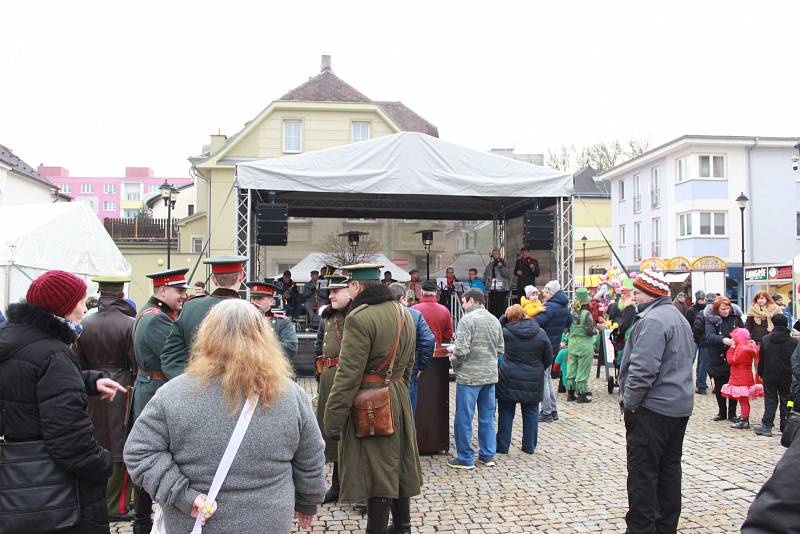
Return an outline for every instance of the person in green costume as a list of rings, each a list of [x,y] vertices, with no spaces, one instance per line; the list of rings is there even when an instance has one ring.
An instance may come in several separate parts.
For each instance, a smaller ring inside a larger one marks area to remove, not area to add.
[[[569,334],[569,343],[568,347],[569,361],[567,376],[568,401],[577,400],[578,403],[587,403],[592,402],[588,395],[588,381],[591,370],[594,353],[595,324],[590,309],[591,298],[586,288],[577,288],[573,309],[573,319]]]

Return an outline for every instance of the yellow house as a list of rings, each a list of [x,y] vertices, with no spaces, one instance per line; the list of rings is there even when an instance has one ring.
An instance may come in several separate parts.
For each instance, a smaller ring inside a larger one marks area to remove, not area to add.
[[[584,244],[585,246],[585,257],[586,275],[590,274],[593,268],[606,270],[611,264],[611,249],[603,238],[603,234],[610,242],[611,238],[611,205],[610,194],[594,181],[594,176],[598,174],[593,168],[588,166],[574,175],[573,222],[573,247],[575,262],[574,275],[578,277],[583,275],[584,265]]]
[[[338,146],[404,131],[415,131],[438,137],[438,129],[401,102],[372,100],[336,76],[332,71],[330,56],[322,56],[321,72],[271,103],[244,126],[242,130],[232,136],[212,135],[206,151],[199,156],[189,158],[196,197],[196,209],[194,214],[179,221],[180,241],[171,266],[194,266],[197,257],[235,254],[237,196],[234,183],[235,165],[239,162],[280,157]],[[378,242],[386,255],[408,269],[420,266],[420,258],[425,258],[419,235],[412,234],[423,226],[415,220],[349,219],[316,220],[289,218],[289,245],[260,251],[268,259],[258,277],[269,277],[297,263],[329,235],[352,229],[366,231]],[[140,246],[127,258],[133,266],[134,278],[140,282],[130,284],[146,287],[145,273],[160,269],[165,254],[161,249],[149,253]],[[202,264],[192,280],[205,280],[207,274]],[[433,261],[443,250],[443,244],[434,244]],[[131,294],[139,302],[143,295]]]

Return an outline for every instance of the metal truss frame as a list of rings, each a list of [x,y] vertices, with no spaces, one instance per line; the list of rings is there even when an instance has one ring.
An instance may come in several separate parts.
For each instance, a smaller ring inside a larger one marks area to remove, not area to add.
[[[557,248],[556,252],[557,260],[557,271],[559,279],[565,291],[571,294],[574,289],[574,283],[575,261],[573,243],[573,197],[561,197],[557,200],[556,207],[556,238]]]

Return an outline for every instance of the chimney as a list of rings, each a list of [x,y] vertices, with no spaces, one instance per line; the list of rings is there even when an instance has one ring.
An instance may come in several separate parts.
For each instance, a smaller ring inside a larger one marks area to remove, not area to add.
[[[332,71],[331,64],[331,56],[329,55],[322,55],[321,60],[321,72],[330,71]]]
[[[215,152],[223,146],[227,140],[227,136],[223,134],[212,134],[210,137],[209,154],[213,154]]]

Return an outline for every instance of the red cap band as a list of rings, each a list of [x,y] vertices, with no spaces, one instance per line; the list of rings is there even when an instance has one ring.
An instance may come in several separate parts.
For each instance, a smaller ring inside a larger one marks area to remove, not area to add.
[[[153,278],[153,287],[158,287],[170,284],[176,282],[181,282],[186,283],[185,278],[185,274],[174,274],[168,276]]]
[[[215,274],[234,273],[242,272],[244,269],[244,263],[233,262],[233,263],[211,264],[211,272]]]

